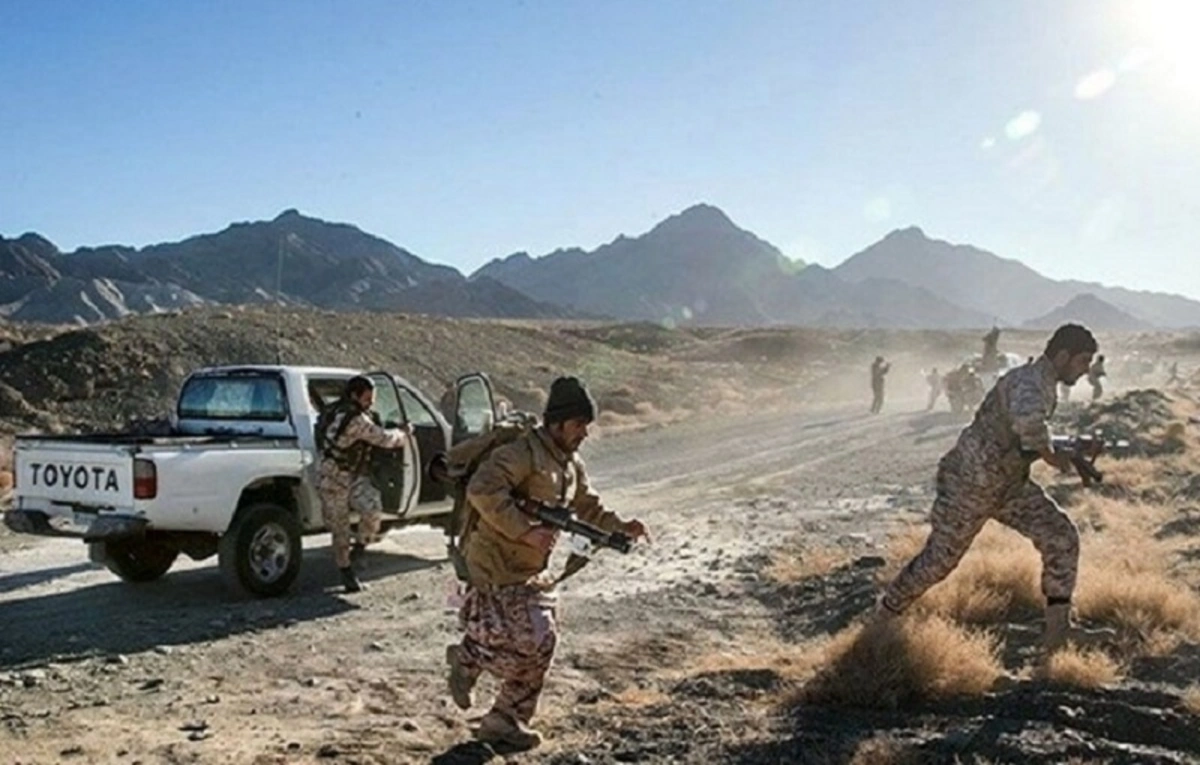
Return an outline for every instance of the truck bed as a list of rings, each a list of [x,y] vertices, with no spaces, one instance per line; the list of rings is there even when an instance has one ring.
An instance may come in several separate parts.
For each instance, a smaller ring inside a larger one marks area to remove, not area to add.
[[[265,436],[250,434],[237,434],[233,433],[202,435],[175,434],[169,435],[149,435],[117,432],[111,433],[18,435],[17,440],[23,443],[75,443],[157,447],[166,446],[186,446],[231,445],[252,447],[257,446],[265,447],[278,445],[295,446],[297,441],[296,436]]]

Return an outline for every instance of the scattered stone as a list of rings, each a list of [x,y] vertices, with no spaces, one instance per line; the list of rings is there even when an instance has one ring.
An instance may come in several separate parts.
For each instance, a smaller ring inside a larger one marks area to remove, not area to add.
[[[373,651],[380,652],[384,651],[385,647],[383,643],[379,641],[372,641],[368,646],[369,649]]]
[[[216,704],[220,702],[220,697],[214,694],[212,695],[208,695],[205,699],[205,703],[210,704]]]
[[[161,645],[154,648],[155,653],[162,655],[169,655],[173,653],[173,649],[169,646]]]
[[[122,654],[109,655],[105,660],[107,664],[114,665],[129,665],[129,658]]]
[[[405,720],[401,725],[402,730],[412,733],[413,732],[417,732],[419,729],[417,725],[410,720]]]
[[[416,601],[420,599],[420,593],[413,592],[408,594],[403,598],[401,602],[411,602]]]
[[[152,678],[144,681],[139,687],[139,689],[144,691],[155,690],[163,686],[166,681],[162,678]]]
[[[79,745],[73,745],[60,751],[60,756],[67,757],[78,756],[84,753],[83,747]]]

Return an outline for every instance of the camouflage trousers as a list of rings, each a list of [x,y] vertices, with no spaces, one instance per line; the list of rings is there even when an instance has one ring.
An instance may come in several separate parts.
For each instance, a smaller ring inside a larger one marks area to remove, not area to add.
[[[1032,542],[1042,557],[1041,589],[1048,601],[1065,602],[1071,598],[1076,584],[1079,553],[1079,534],[1073,522],[1045,493],[1040,486],[1026,479],[1004,490],[991,490],[963,476],[952,465],[940,465],[937,477],[937,494],[931,513],[931,531],[923,549],[891,582],[884,593],[883,604],[894,612],[901,613],[926,591],[951,573],[988,520],[995,520],[1017,531]]]
[[[474,680],[485,670],[503,682],[491,708],[521,722],[528,723],[534,716],[547,672],[551,664],[557,641],[555,596],[526,585],[516,585],[485,591],[469,586],[459,614],[460,627],[466,632],[461,644],[462,665]]]
[[[350,566],[351,533],[350,513],[355,510],[360,515],[357,532],[357,542],[366,545],[377,541],[381,522],[382,504],[380,493],[367,476],[357,475],[340,469],[330,460],[325,460],[320,463],[317,488],[321,501],[324,524],[331,534],[333,555],[337,567],[342,568]]]

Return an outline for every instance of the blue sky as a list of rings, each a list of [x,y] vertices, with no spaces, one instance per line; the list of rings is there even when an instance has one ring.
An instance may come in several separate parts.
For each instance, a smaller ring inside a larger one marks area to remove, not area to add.
[[[467,269],[519,249],[541,254],[560,246],[594,247],[622,234],[639,235],[662,218],[699,201],[710,202],[791,256],[833,265],[897,227],[920,225],[928,234],[1018,257],[1043,273],[1200,295],[1200,58],[1178,32],[1200,21],[1191,0],[1161,0],[1155,18],[1116,0],[1043,0],[783,2],[683,0],[567,2],[323,0],[65,2],[61,0],[0,0],[0,235],[38,231],[63,248],[115,242],[139,246],[223,228],[232,221],[266,219],[291,206],[318,217],[355,223],[428,259]]]

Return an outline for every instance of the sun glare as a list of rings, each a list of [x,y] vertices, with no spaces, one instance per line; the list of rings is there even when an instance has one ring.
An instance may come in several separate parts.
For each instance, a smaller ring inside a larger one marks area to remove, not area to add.
[[[1131,14],[1129,21],[1149,55],[1161,69],[1168,79],[1170,84],[1190,96],[1200,96],[1200,0],[1142,0],[1129,3]]]

